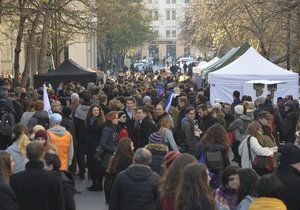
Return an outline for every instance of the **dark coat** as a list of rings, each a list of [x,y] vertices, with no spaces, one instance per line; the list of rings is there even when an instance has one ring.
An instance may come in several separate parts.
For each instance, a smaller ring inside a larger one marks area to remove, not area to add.
[[[192,154],[194,154],[195,150],[195,145],[194,124],[192,120],[188,118],[184,118],[181,123],[180,136],[180,145],[183,151],[184,152]]]
[[[74,121],[75,129],[75,133],[78,144],[87,144],[88,142],[88,129],[85,122],[86,120],[86,116],[89,109],[89,105],[80,105],[75,111],[73,121]]]
[[[65,210],[75,210],[76,208],[75,202],[74,200],[75,186],[75,182],[73,176],[69,173],[65,171],[61,171],[63,172],[60,172],[60,177],[62,182],[64,199],[65,206]]]
[[[89,136],[88,145],[88,166],[90,170],[92,170],[96,171],[101,169],[101,167],[100,162],[96,159],[94,157],[96,152],[96,148],[99,146],[101,137],[102,131],[103,128],[99,126],[97,119],[93,120],[94,119],[88,119],[86,123],[87,123]]]
[[[3,210],[18,210],[18,208],[16,196],[15,194],[9,185],[9,184],[6,183],[2,176],[0,176],[0,209]]]
[[[139,127],[138,129],[137,127],[137,136],[138,134],[137,143],[137,148],[141,148],[148,144],[148,139],[150,135],[154,132],[155,132],[156,128],[155,125],[151,119],[147,115],[142,121]]]
[[[219,122],[218,121],[217,119],[213,117],[211,113],[208,113],[207,117],[206,115],[205,117],[202,122],[202,123],[199,127],[202,131],[203,133],[207,131],[209,127],[210,128],[213,125]]]
[[[111,157],[116,150],[118,145],[118,135],[116,129],[116,125],[112,124],[113,123],[107,122],[102,131],[102,133],[100,143],[101,148],[104,150],[104,156],[101,161],[100,165],[105,168],[107,168],[109,162]]]
[[[128,133],[129,138],[131,138],[133,142],[136,142],[136,139],[137,137],[134,130],[135,122],[136,121],[132,118],[131,120],[126,110],[126,107],[123,111],[126,115],[126,125]]]
[[[39,161],[29,161],[26,165],[25,169],[26,170],[13,175],[10,180],[10,184],[16,195],[19,207],[19,210],[61,210],[65,209],[64,206],[63,193],[61,180],[57,175],[52,172],[44,170],[43,167],[44,167],[43,162]]]
[[[77,142],[75,132],[75,126],[73,120],[69,117],[63,117],[62,119],[61,126],[65,127],[67,131],[69,131],[72,136],[73,142],[73,144],[76,148],[77,146]]]
[[[288,210],[299,210],[300,206],[300,201],[299,197],[300,193],[300,173],[298,170],[291,166],[281,165],[279,165],[275,173],[278,177],[284,186],[284,190],[282,194],[281,200],[284,202],[287,207]]]
[[[161,174],[161,172],[163,160],[168,151],[168,147],[164,144],[149,144],[144,147],[146,148],[151,152],[152,156],[152,160],[150,165],[149,165],[152,170],[158,174]]]
[[[298,112],[291,110],[293,111],[288,112],[285,118],[284,123],[284,139],[285,141],[290,143],[294,143],[295,139],[296,126],[298,121],[299,116]]]
[[[47,129],[49,128],[49,118],[48,113],[45,111],[42,110],[40,111],[35,112],[35,113],[30,119],[27,125],[28,129],[28,132],[31,133],[34,126],[40,123],[40,122],[47,123],[48,128],[47,126],[46,128],[45,125],[41,125],[44,126],[46,130]]]
[[[137,164],[133,164],[127,169],[119,173],[114,182],[112,189],[110,201],[109,210],[156,210],[159,202],[159,195],[158,191],[159,175],[152,171],[150,167],[145,165]]]

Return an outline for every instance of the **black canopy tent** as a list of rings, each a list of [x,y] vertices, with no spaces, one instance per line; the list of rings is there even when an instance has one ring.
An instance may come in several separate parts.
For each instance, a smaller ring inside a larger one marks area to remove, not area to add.
[[[37,88],[41,87],[45,82],[46,82],[50,83],[55,89],[61,83],[67,83],[72,81],[76,82],[80,82],[81,84],[85,85],[90,82],[96,82],[97,76],[96,72],[87,70],[76,63],[71,59],[68,60],[65,60],[57,69],[46,73],[47,74],[42,74],[34,75],[34,86]]]

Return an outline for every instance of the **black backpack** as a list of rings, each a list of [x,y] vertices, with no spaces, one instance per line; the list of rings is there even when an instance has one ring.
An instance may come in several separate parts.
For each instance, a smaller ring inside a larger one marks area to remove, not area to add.
[[[15,126],[15,121],[14,117],[12,113],[6,110],[0,109],[0,134],[6,136],[11,136],[13,134],[13,130]]]
[[[223,156],[221,151],[206,151],[205,154],[207,168],[212,171],[216,171],[221,170],[224,168],[224,163]]]
[[[36,116],[36,112],[32,117],[37,119],[37,124],[35,125],[42,125],[46,130],[49,129],[49,123],[50,125],[49,121],[49,118],[42,118],[37,115]]]

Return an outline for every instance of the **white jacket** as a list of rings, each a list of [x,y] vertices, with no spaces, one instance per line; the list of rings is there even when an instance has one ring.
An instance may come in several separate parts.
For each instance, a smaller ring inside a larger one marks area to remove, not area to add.
[[[273,149],[268,147],[262,147],[259,143],[257,139],[253,136],[250,139],[250,150],[252,158],[252,162],[255,159],[256,155],[263,156],[270,156],[274,154]],[[248,134],[243,140],[240,145],[238,151],[238,152],[241,157],[241,164],[242,168],[252,168],[252,163],[249,159],[249,155],[247,141],[247,140],[249,136]]]

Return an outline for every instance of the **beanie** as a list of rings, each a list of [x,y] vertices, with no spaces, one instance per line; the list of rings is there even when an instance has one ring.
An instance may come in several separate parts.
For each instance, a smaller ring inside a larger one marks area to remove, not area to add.
[[[168,168],[170,167],[170,166],[177,157],[181,155],[181,154],[180,152],[172,151],[170,152],[168,152],[165,156],[163,161],[167,169]]]
[[[285,165],[289,165],[293,164],[298,163],[300,162],[300,149],[295,145],[291,144],[287,144],[282,147],[281,147],[279,151],[280,155],[280,164]]]
[[[144,103],[149,102],[151,102],[151,100],[150,96],[146,95],[143,100]]]
[[[48,135],[47,131],[40,129],[42,130],[38,130],[35,134],[35,135],[34,139],[41,138],[47,140],[48,139]]]
[[[236,114],[241,115],[242,115],[244,111],[244,107],[242,105],[238,105],[234,107],[234,110]]]
[[[156,144],[162,143],[163,140],[162,137],[158,132],[155,132],[151,134],[148,139],[149,143]]]
[[[62,120],[62,116],[60,114],[56,113],[55,113],[51,115],[50,114],[49,120],[54,123],[56,124],[60,124]]]

